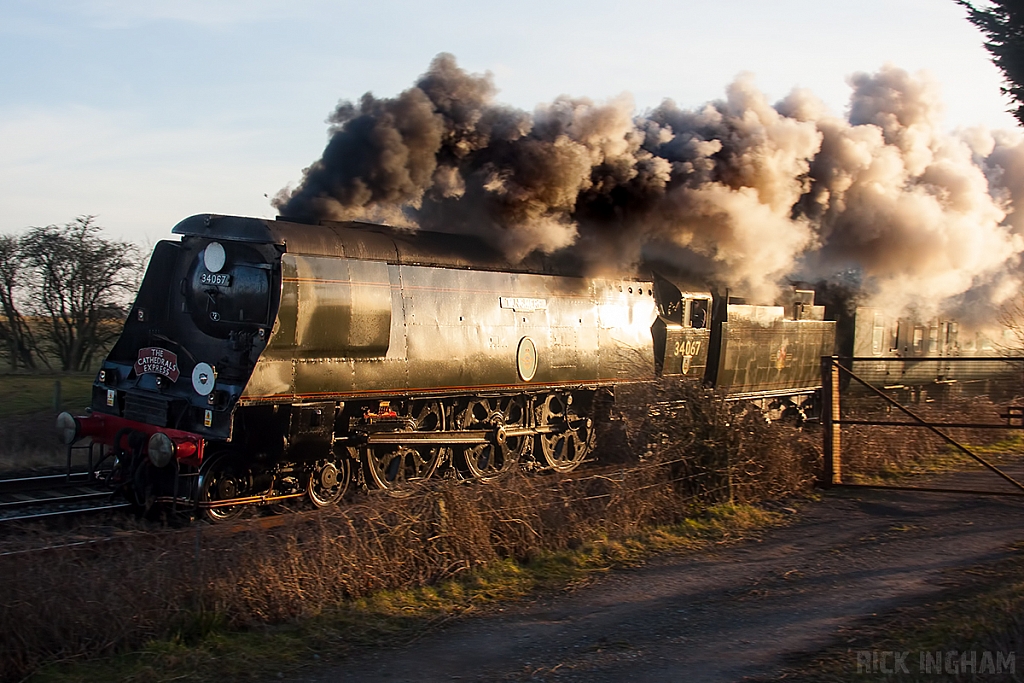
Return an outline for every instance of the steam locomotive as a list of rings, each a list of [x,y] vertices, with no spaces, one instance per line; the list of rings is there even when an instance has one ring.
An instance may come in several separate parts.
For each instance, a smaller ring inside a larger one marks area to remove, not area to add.
[[[514,265],[496,251],[466,236],[398,230],[371,224],[322,222],[318,224],[199,214],[182,221],[172,230],[181,240],[158,242],[122,333],[97,374],[87,415],[60,414],[57,429],[68,447],[88,437],[111,458],[110,482],[142,508],[167,503],[222,521],[249,507],[304,499],[319,507],[337,503],[352,482],[398,494],[439,472],[487,481],[520,466],[566,472],[576,468],[595,447],[594,421],[618,385],[668,376],[703,383],[734,399],[750,400],[779,415],[813,412],[822,356],[834,353],[836,327],[808,290],[794,290],[781,306],[752,306],[658,273],[646,279],[588,277],[578,263],[538,254]]]

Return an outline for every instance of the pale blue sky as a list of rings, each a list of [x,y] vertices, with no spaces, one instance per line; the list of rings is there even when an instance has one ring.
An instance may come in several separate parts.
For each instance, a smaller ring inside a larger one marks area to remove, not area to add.
[[[741,71],[754,72],[758,86],[774,101],[796,86],[810,88],[837,113],[843,113],[849,93],[845,78],[855,71],[874,71],[887,61],[910,71],[926,69],[942,84],[948,128],[984,125],[998,129],[1015,126],[979,34],[952,0],[862,0],[842,3],[817,0],[639,2],[531,0],[488,3],[451,0],[445,2],[286,0],[0,0],[0,233],[92,214],[116,236],[151,242],[166,236],[176,220],[197,212],[274,216],[266,196],[300,179],[302,169],[318,157],[326,140],[325,118],[340,98],[356,98],[368,90],[385,97],[408,87],[439,51],[452,52],[470,72],[493,71],[502,101],[526,109],[563,93],[603,100],[627,91],[642,111],[668,97],[689,108],[722,96],[726,85]]]

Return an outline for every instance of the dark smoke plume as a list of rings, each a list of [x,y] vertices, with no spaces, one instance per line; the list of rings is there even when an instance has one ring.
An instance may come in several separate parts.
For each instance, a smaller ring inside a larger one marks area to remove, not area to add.
[[[1024,217],[1013,210],[1024,198],[1024,145],[1017,135],[978,129],[952,134],[942,132],[937,87],[928,78],[888,66],[875,74],[854,74],[848,117],[834,116],[809,92],[797,90],[773,106],[745,74],[728,86],[725,99],[687,110],[669,101],[639,116],[627,94],[603,103],[564,96],[529,113],[496,103],[492,77],[464,72],[451,55],[440,54],[414,86],[392,99],[364,95],[358,104],[342,102],[330,117],[331,137],[322,157],[306,170],[298,188],[281,190],[274,203],[282,215],[310,220],[378,220],[399,226],[479,235],[517,260],[534,251],[550,253],[571,247],[597,270],[624,272],[650,256],[669,261],[710,282],[744,290],[753,298],[770,302],[783,279],[830,280],[835,273],[856,271],[868,296],[895,312],[910,305],[925,313],[962,303],[999,304],[1020,289],[1019,260],[1024,247]]]

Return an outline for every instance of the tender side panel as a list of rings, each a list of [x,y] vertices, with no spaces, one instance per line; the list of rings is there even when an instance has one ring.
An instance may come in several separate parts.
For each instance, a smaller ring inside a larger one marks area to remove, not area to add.
[[[415,386],[459,389],[479,385],[512,385],[517,383],[515,356],[518,340],[517,333],[534,337],[540,357],[544,358],[547,349],[546,338],[539,338],[535,332],[546,325],[546,311],[531,311],[526,322],[517,323],[515,310],[500,307],[500,297],[516,292],[513,274],[412,266],[401,266],[407,330],[410,380]],[[537,296],[537,291],[520,291],[523,296]]]
[[[820,360],[822,355],[832,355],[834,343],[834,322],[773,320],[761,323],[751,318],[722,322],[722,344],[716,386],[729,394],[780,393],[815,390],[820,384]]]

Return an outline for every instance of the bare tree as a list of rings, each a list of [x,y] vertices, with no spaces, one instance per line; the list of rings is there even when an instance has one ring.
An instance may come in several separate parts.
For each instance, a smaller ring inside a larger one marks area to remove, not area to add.
[[[1004,337],[1004,342],[999,345],[999,350],[1004,353],[1017,356],[1024,355],[1024,298],[1017,296],[1001,307],[998,313],[997,319],[1000,325],[1008,331],[1008,337]]]
[[[82,216],[62,226],[32,227],[20,240],[20,252],[26,266],[34,271],[31,293],[33,306],[44,319],[45,336],[64,371],[86,370],[90,367],[97,352],[102,350],[118,333],[125,313],[127,297],[135,288],[140,270],[140,261],[135,246],[127,242],[105,239],[100,236],[101,228],[94,223],[94,216]]]
[[[11,371],[16,371],[20,367],[31,370],[37,369],[36,361],[38,348],[30,327],[20,310],[16,298],[16,291],[23,290],[26,277],[26,270],[23,266],[20,241],[16,235],[0,235],[0,313],[3,317],[0,321],[0,341],[6,346]],[[39,360],[48,366],[47,360],[40,356]]]

